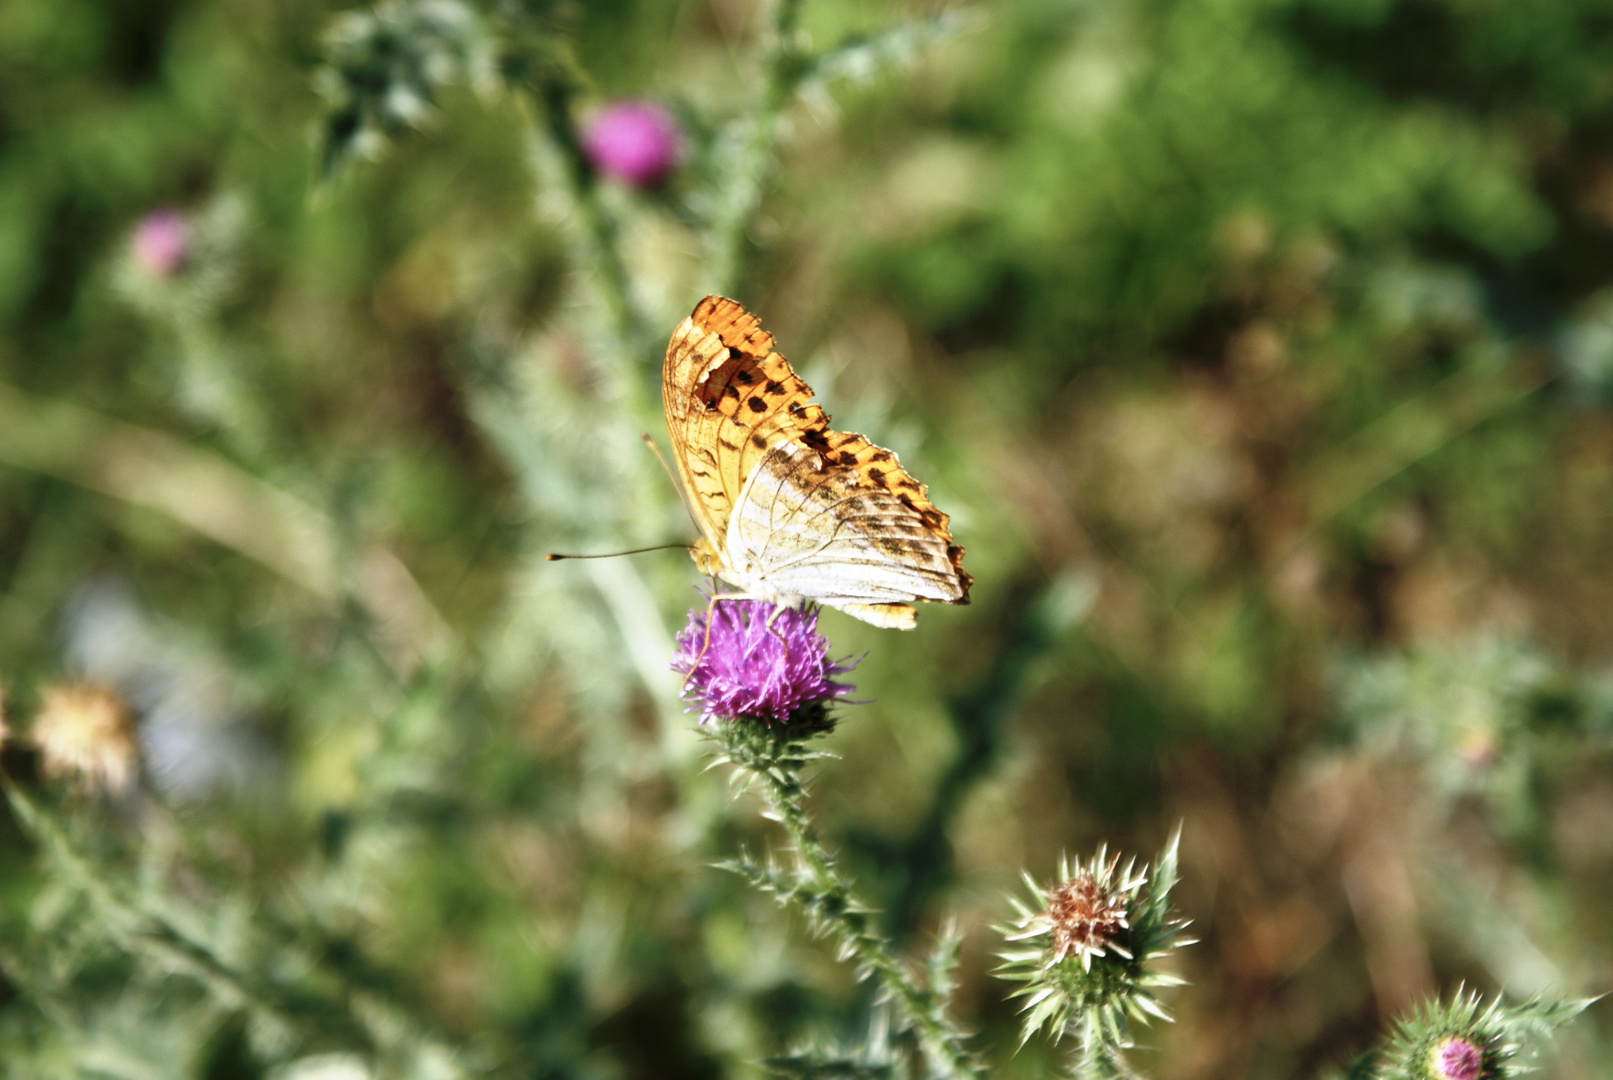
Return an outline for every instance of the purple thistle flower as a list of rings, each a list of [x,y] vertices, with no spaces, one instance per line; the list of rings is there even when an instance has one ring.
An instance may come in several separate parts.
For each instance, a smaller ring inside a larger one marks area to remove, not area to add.
[[[715,604],[692,609],[687,627],[677,637],[679,652],[670,667],[686,675],[685,695],[700,705],[703,722],[717,717],[758,719],[768,722],[786,723],[808,706],[822,704],[853,691],[852,686],[831,681],[833,676],[851,671],[857,661],[835,663],[827,659],[828,640],[817,632],[818,610],[783,608],[775,612],[770,602],[718,600]],[[712,617],[707,641],[707,613]]]
[[[190,227],[183,215],[170,207],[149,212],[137,224],[132,235],[130,254],[135,267],[150,277],[163,278],[172,276],[184,266],[188,255]]]
[[[636,187],[650,187],[662,181],[676,164],[680,151],[680,132],[673,117],[661,105],[645,101],[625,101],[606,107],[589,122],[582,137],[583,150],[588,160],[600,173]]]
[[[1432,1073],[1440,1080],[1480,1080],[1483,1074],[1484,1060],[1482,1049],[1469,1039],[1453,1036],[1442,1041],[1435,1047],[1431,1055]]]

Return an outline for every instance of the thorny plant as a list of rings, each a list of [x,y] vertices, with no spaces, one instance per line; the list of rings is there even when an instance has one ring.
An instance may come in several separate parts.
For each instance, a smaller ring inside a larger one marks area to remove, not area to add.
[[[876,980],[882,999],[915,1034],[933,1069],[951,1077],[984,1077],[984,1070],[964,1046],[964,1034],[947,1014],[951,970],[956,961],[958,941],[943,934],[922,983],[900,958],[890,940],[879,931],[876,913],[861,903],[807,814],[805,768],[832,756],[811,746],[813,740],[834,731],[831,704],[852,687],[828,681],[829,675],[850,672],[851,665],[829,661],[826,640],[817,631],[817,611],[785,612],[774,622],[783,639],[777,641],[764,626],[770,603],[720,600],[706,613],[696,608],[680,641],[681,651],[672,666],[691,675],[686,694],[697,703],[722,760],[735,766],[740,786],[757,785],[768,805],[768,816],[782,825],[794,851],[789,865],[742,856],[723,865],[757,888],[806,913],[819,933],[836,940],[841,958],[853,963],[860,978]]]
[[[1348,1071],[1348,1080],[1505,1080],[1530,1072],[1541,1044],[1591,1004],[1591,999],[1556,1001],[1536,999],[1515,1005],[1494,997],[1487,1005],[1477,993],[1458,990],[1448,1002],[1426,1002],[1398,1021],[1384,1048],[1361,1057]]]
[[[983,1078],[987,1071],[951,1014],[952,975],[961,943],[954,930],[943,931],[921,972],[901,958],[874,911],[862,902],[810,818],[805,770],[834,756],[813,744],[835,730],[834,704],[853,688],[830,677],[849,673],[855,664],[831,661],[813,609],[774,612],[777,634],[764,628],[772,605],[757,601],[720,600],[692,611],[671,667],[686,675],[685,693],[740,789],[757,787],[789,841],[789,858],[758,860],[747,853],[720,865],[807,916],[815,932],[836,942],[840,958],[879,988],[877,1003],[893,1013],[898,1030],[913,1034],[930,1075]],[[1022,1043],[1040,1031],[1076,1043],[1069,1074],[1082,1080],[1127,1080],[1138,1075],[1124,1052],[1134,1046],[1132,1023],[1171,1019],[1157,993],[1184,983],[1167,965],[1175,950],[1192,943],[1169,901],[1178,877],[1179,830],[1145,871],[1102,848],[1086,861],[1061,858],[1056,879],[1044,887],[1025,874],[1030,899],[1012,898],[1016,921],[996,928],[1007,945],[999,975],[1020,984],[1011,996],[1025,998]],[[1498,1000],[1481,1014],[1476,997],[1459,997],[1448,1007],[1429,1005],[1402,1022],[1387,1049],[1383,1069],[1351,1075],[1397,1080],[1493,1080],[1509,1076],[1525,1035],[1547,1033],[1583,1010],[1588,1001],[1506,1007]],[[879,1074],[910,1065],[884,1023],[877,1023],[851,1063],[845,1050],[804,1049],[770,1064],[784,1075],[820,1075],[836,1068]]]
[[[1015,923],[997,928],[1012,947],[1002,954],[1001,976],[1021,983],[1012,996],[1024,998],[1022,1042],[1044,1029],[1055,1038],[1074,1036],[1077,1046],[1074,1074],[1083,1078],[1132,1075],[1121,1052],[1133,1045],[1130,1023],[1170,1019],[1156,991],[1183,984],[1181,979],[1161,966],[1174,950],[1192,942],[1183,936],[1186,923],[1172,913],[1168,896],[1177,879],[1178,832],[1145,873],[1101,847],[1088,861],[1061,859],[1056,880],[1042,888],[1025,874],[1030,901],[1011,899],[1018,917]]]
[[[397,999],[343,938],[344,894],[408,840],[407,814],[454,809],[444,776],[460,748],[437,715],[476,711],[486,692],[475,648],[448,635],[389,554],[353,543],[340,498],[328,514],[168,445],[127,437],[120,445],[237,493],[234,511],[294,523],[266,533],[180,507],[174,515],[341,607],[354,645],[341,654],[353,691],[320,704],[374,716],[379,750],[350,808],[329,818],[329,875],[299,895],[294,916],[167,887],[185,872],[176,851],[144,852],[138,872],[125,871],[102,825],[112,811],[155,835],[174,829],[138,765],[126,704],[107,688],[68,684],[51,691],[18,736],[0,715],[0,741],[28,742],[46,781],[62,781],[59,807],[9,777],[0,779],[14,819],[40,850],[51,884],[34,915],[35,942],[0,953],[4,975],[107,1076],[160,1076],[174,1049],[129,1033],[158,1030],[162,1011],[193,1007],[210,1033],[241,1017],[251,1055],[289,1069],[338,1047],[340,1075],[454,1078],[505,1072],[496,1050],[442,1033],[417,1002]],[[848,877],[807,810],[808,769],[832,758],[817,741],[833,733],[848,664],[830,662],[813,612],[786,612],[758,636],[770,613],[725,600],[692,617],[676,660],[721,759],[761,795],[789,842],[783,857],[740,856],[723,864],[753,886],[800,910],[880,994],[859,1046],[803,1049],[768,1063],[785,1075],[988,1075],[950,1009],[961,938],[946,930],[923,964],[907,961]],[[527,110],[537,186],[564,226],[605,379],[633,427],[650,417],[643,388],[659,338],[620,249],[620,223],[600,190],[601,173],[648,185],[665,176],[671,151],[582,136],[576,111],[588,80],[546,26],[509,7],[492,19],[455,0],[395,0],[340,18],[330,31],[320,88],[331,101],[321,145],[322,182],[433,117],[440,94],[454,84],[519,98]],[[1076,1076],[1130,1076],[1131,1022],[1167,1018],[1155,991],[1180,983],[1158,964],[1185,940],[1168,898],[1177,875],[1177,838],[1143,872],[1105,853],[1061,865],[1057,879],[1017,900],[1002,971],[1025,1000],[1024,1034],[1074,1038]],[[736,292],[787,107],[828,82],[881,69],[964,24],[951,15],[905,23],[886,34],[811,53],[799,35],[799,0],[774,0],[761,42],[750,107],[713,141],[721,180],[677,208],[699,228],[708,290]],[[180,343],[181,403],[249,461],[267,453],[269,427],[218,351],[219,296],[229,283],[227,242],[242,229],[237,208],[226,201],[191,221],[163,211],[137,231],[124,293]],[[1530,1043],[1580,1012],[1586,1003],[1508,1005],[1459,994],[1449,1005],[1430,1004],[1401,1023],[1385,1049],[1351,1068],[1361,1080],[1492,1080],[1517,1074]],[[535,506],[550,496],[531,465],[546,453],[511,403],[509,373],[492,347],[481,347],[471,406],[489,438],[516,464]],[[644,684],[655,687],[666,635],[631,568],[594,572]],[[153,990],[105,1029],[83,1021],[74,981],[98,965],[132,988]],[[645,137],[670,148],[665,116],[638,115]],[[169,507],[158,484],[132,501]],[[71,435],[83,417],[61,414]]]

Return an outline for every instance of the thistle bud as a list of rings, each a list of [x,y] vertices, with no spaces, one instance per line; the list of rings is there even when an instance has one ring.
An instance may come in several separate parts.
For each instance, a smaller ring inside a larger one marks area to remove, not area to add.
[[[601,173],[635,187],[651,187],[661,182],[677,163],[680,151],[679,130],[671,114],[657,103],[641,101],[627,101],[612,105],[599,112],[586,127],[582,140],[585,157]]]
[[[1516,1005],[1497,997],[1486,1005],[1477,994],[1458,992],[1449,1002],[1429,1001],[1398,1021],[1385,1049],[1382,1066],[1375,1075],[1420,1080],[1506,1080],[1529,1071],[1532,1057],[1542,1038],[1583,1011],[1590,1000],[1547,1001],[1539,998]]]
[[[135,227],[130,243],[130,258],[137,270],[151,278],[171,278],[185,267],[189,257],[190,239],[190,227],[184,216],[175,210],[166,208],[153,211],[144,216]]]
[[[1131,956],[1118,939],[1129,926],[1126,913],[1130,894],[1146,880],[1134,872],[1134,863],[1128,863],[1125,872],[1117,874],[1118,858],[1105,866],[1078,867],[1074,875],[1046,891],[1047,909],[1034,918],[1023,932],[1010,936],[1008,940],[1019,940],[1050,933],[1053,944],[1048,966],[1059,965],[1070,952],[1078,956],[1084,970],[1090,970],[1092,959],[1112,951],[1123,958]],[[1096,860],[1102,861],[1103,852],[1101,848]]]
[[[1026,997],[1023,1040],[1043,1028],[1056,1038],[1080,1029],[1087,1052],[1105,1053],[1130,1044],[1128,1020],[1170,1019],[1155,991],[1182,983],[1177,976],[1158,970],[1158,961],[1188,941],[1180,935],[1186,924],[1172,915],[1167,896],[1176,879],[1176,838],[1150,867],[1139,872],[1133,859],[1123,864],[1101,847],[1089,861],[1060,859],[1058,879],[1042,887],[1025,874],[1031,902],[1010,898],[1019,916],[1013,925],[998,927],[1008,942],[1034,942],[1034,947],[1004,951],[998,975],[1024,983],[1012,996]]]
[[[1429,1071],[1436,1080],[1482,1080],[1485,1076],[1484,1048],[1468,1037],[1452,1036],[1437,1043],[1429,1054]]]

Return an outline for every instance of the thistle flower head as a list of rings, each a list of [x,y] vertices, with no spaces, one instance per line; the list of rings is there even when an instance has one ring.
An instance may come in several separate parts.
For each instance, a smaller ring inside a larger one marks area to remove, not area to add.
[[[1031,902],[1010,898],[1018,916],[1013,925],[998,927],[1008,942],[1027,942],[1030,947],[1005,950],[998,975],[1024,984],[1012,996],[1025,997],[1023,1040],[1044,1027],[1055,1039],[1079,1029],[1088,1049],[1130,1046],[1128,1020],[1170,1019],[1154,992],[1182,981],[1158,968],[1158,962],[1179,946],[1190,943],[1180,935],[1185,923],[1171,915],[1167,896],[1176,879],[1176,838],[1145,872],[1137,869],[1134,859],[1123,864],[1102,848],[1088,861],[1061,859],[1057,880],[1043,887],[1025,875]]]
[[[190,241],[190,227],[184,216],[176,210],[165,208],[149,212],[137,223],[130,241],[130,257],[136,269],[150,278],[168,278],[182,270],[188,260]]]
[[[586,127],[582,140],[584,153],[590,163],[601,173],[634,187],[651,187],[663,180],[676,164],[680,153],[680,139],[677,124],[669,112],[658,104],[646,101],[624,101],[601,110]]]
[[[830,662],[827,653],[828,640],[817,632],[817,609],[778,608],[765,601],[719,600],[691,611],[688,624],[677,639],[679,650],[670,667],[686,675],[685,696],[700,708],[703,722],[717,717],[758,719],[771,723],[786,723],[814,714],[821,715],[828,703],[852,691],[853,686],[832,681],[834,676],[851,671],[856,662]]]
[[[41,755],[42,771],[49,778],[66,778],[82,791],[117,795],[127,788],[139,763],[131,713],[123,701],[112,692],[94,684],[81,683],[47,687],[42,694],[42,704],[29,732]]]
[[[1486,1005],[1476,993],[1458,992],[1450,1002],[1429,1001],[1399,1020],[1384,1052],[1384,1066],[1378,1074],[1422,1080],[1503,1080],[1529,1072],[1531,1042],[1570,1020],[1590,1003],[1585,1000],[1553,1002],[1536,999],[1516,1006],[1498,997]]]

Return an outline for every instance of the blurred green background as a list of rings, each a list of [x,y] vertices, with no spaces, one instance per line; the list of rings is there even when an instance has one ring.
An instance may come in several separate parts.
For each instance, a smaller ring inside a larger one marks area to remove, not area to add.
[[[895,935],[916,950],[951,916],[966,934],[959,1012],[1001,1076],[1035,1076],[1058,1056],[1040,1039],[1021,1050],[1007,987],[990,975],[1006,889],[1102,842],[1147,857],[1182,823],[1181,913],[1195,921],[1174,1023],[1149,1030],[1135,1063],[1158,1078],[1310,1077],[1343,1065],[1412,1002],[1460,983],[1515,995],[1604,993],[1613,978],[1613,5],[1603,0],[1001,0],[909,48],[847,52],[790,98],[733,283],[841,426],[896,450],[952,521],[976,580],[971,607],[927,609],[911,635],[823,615],[835,655],[866,653],[812,807]],[[620,1078],[745,1076],[802,1038],[862,1033],[870,995],[802,925],[710,864],[778,841],[751,795],[730,799],[664,669],[698,577],[678,550],[601,563],[544,564],[542,554],[689,539],[688,523],[638,432],[664,437],[656,390],[664,338],[714,281],[710,239],[746,150],[735,141],[768,74],[764,8],[746,0],[488,4],[485,35],[419,108],[328,66],[344,7],[301,0],[10,0],[0,8],[0,670],[14,727],[5,770],[56,813],[130,904],[173,912],[222,958],[310,1005],[285,1031],[115,919],[12,821],[0,839],[0,1075],[326,1079],[432,1074],[419,1031],[487,1075]],[[138,716],[143,771],[136,793],[97,801],[43,780],[26,732],[44,686],[76,678],[112,687]],[[564,132],[610,100],[660,100],[684,127],[682,166],[651,192],[567,173]],[[819,54],[936,13],[932,4],[803,0],[800,45]],[[1562,1039],[1548,1076],[1613,1078],[1613,1011],[1599,1004]],[[355,86],[422,126],[373,124],[324,180],[322,147]],[[186,216],[184,264],[158,273],[131,253],[136,223],[163,207]]]

